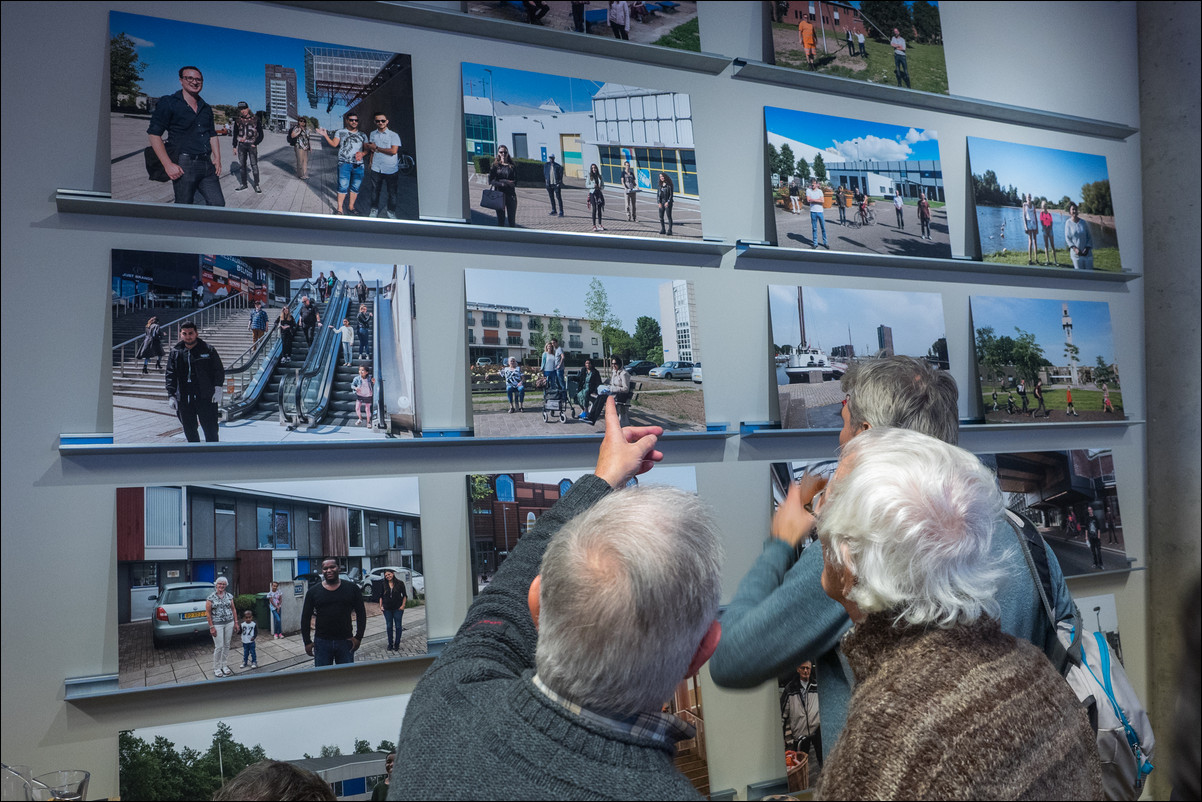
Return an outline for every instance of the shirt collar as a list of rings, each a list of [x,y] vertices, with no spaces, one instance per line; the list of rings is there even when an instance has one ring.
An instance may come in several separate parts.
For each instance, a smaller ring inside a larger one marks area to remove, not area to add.
[[[535,674],[532,678],[533,685],[546,697],[575,716],[598,726],[617,732],[652,739],[674,748],[676,742],[694,737],[697,732],[692,725],[674,715],[661,712],[650,712],[640,713],[624,718],[613,718],[590,711],[554,692]]]

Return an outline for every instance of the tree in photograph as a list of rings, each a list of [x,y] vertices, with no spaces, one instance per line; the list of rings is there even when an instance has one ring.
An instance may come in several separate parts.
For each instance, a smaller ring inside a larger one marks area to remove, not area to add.
[[[1079,362],[1080,352],[1079,347],[1074,344],[1066,342],[1064,345],[1064,355],[1071,365]]]
[[[1011,358],[1011,363],[1018,375],[1032,382],[1036,380],[1041,368],[1049,363],[1046,359],[1042,348],[1038,343],[1034,334],[1015,327],[1015,331],[1018,335],[1014,340]]]
[[[1116,385],[1116,379],[1115,374],[1110,365],[1104,359],[1101,355],[1097,355],[1092,373],[1094,382],[1097,386],[1104,382],[1111,386]]]
[[[776,0],[770,3],[771,10],[774,22],[780,23],[784,21],[789,9],[790,3],[785,0]]]
[[[778,178],[785,178],[778,168],[780,160],[779,153],[773,144],[767,143],[767,161],[769,173],[774,173],[778,175]]]
[[[487,475],[477,474],[473,474],[468,476],[469,490],[469,496],[472,501],[480,501],[489,500],[494,497],[494,491]]]
[[[607,326],[602,329],[603,342],[608,343],[608,354],[622,356],[625,362],[635,358],[642,358],[637,352],[636,344],[633,338],[627,332],[620,328]]]
[[[646,359],[658,363],[663,357],[663,342],[661,329],[657,320],[648,316],[641,316],[637,319],[633,338],[635,345],[635,358]]]
[[[332,745],[323,745],[320,750],[319,757],[323,758],[343,756],[340,746],[330,744]]]
[[[135,43],[131,37],[123,32],[111,38],[110,43],[110,107],[114,110],[123,107],[129,108],[136,106],[136,97],[142,93],[140,81],[147,65],[138,55]]]
[[[1062,197],[1056,205],[1059,208],[1067,211],[1069,206],[1072,202],[1072,199],[1067,195]]]
[[[1114,212],[1109,180],[1103,180],[1082,185],[1082,198],[1080,204],[1080,212],[1086,214],[1092,214],[1104,216],[1113,216]]]
[[[811,167],[807,161],[803,158],[797,160],[796,168],[796,172],[803,184],[809,181],[811,174]]]
[[[778,345],[774,344],[774,349],[777,355],[791,355],[793,352],[793,346],[789,344]]]
[[[907,40],[913,37],[913,25],[909,9],[903,0],[864,0],[860,4],[861,17],[871,23],[868,27],[871,38],[887,44],[892,35],[892,30],[896,27]]]
[[[816,177],[820,183],[825,183],[827,180],[827,170],[821,154],[815,154],[812,165],[814,177]]]
[[[162,736],[156,736],[151,744],[126,731],[119,733],[119,781],[121,798],[129,800],[183,800],[195,798],[195,780],[193,767],[200,754],[186,747],[182,753],[176,752],[174,743]]]
[[[529,326],[529,344],[532,356],[541,359],[539,355],[543,352],[547,339],[543,330],[543,325],[541,317],[531,316]]]
[[[354,741],[352,754],[369,754],[375,752],[367,739],[360,739],[356,738]]]
[[[594,331],[600,331],[602,335],[602,354],[611,354],[613,330],[620,330],[621,320],[613,312],[608,300],[608,295],[603,283],[598,278],[593,277],[590,282],[589,288],[585,298],[585,315]]]
[[[911,8],[912,19],[916,38],[919,43],[930,44],[942,44],[941,24],[938,9],[926,0],[915,0]]]
[[[558,308],[555,308],[549,321],[548,328],[549,338],[557,341],[562,344],[564,327],[562,314]]]
[[[779,153],[778,166],[777,171],[785,181],[794,174],[794,155],[790,146],[786,143],[781,146]]]
[[[396,750],[396,746],[394,742],[387,740],[381,740],[379,744],[376,747],[375,751],[389,753]]]

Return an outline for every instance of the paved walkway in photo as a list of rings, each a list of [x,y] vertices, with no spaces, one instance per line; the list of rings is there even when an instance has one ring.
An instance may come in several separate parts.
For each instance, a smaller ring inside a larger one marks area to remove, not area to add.
[[[295,152],[287,143],[285,134],[268,132],[258,148],[261,194],[250,189],[235,191],[241,182],[231,137],[223,137],[221,143],[222,174],[220,182],[227,207],[236,208],[323,214],[332,214],[336,204],[337,180],[337,150],[326,146],[320,135],[313,134],[309,168],[310,177],[307,181],[297,178]],[[143,152],[148,143],[146,131],[149,118],[112,113],[111,118],[112,144],[111,194],[114,199],[172,203],[174,198],[171,182],[151,182],[147,177]],[[397,218],[416,219],[418,215],[417,184],[416,174],[398,178]],[[364,179],[355,214],[367,216],[371,178],[369,172]]]
[[[817,383],[784,384],[777,386],[782,428],[791,429],[818,428],[842,428],[843,424],[841,414],[842,402],[846,395],[842,389],[839,379]]]
[[[678,239],[701,239],[700,201],[676,196],[673,205],[673,236],[661,235],[655,193],[643,190],[638,196],[635,222],[626,221],[624,194],[618,188],[606,187],[604,194],[606,203],[603,210],[603,234]],[[550,197],[544,188],[518,187],[517,225],[522,228],[582,233],[593,233],[591,215],[587,202],[587,192],[581,187],[565,186],[562,191],[565,213],[563,217],[550,215]],[[487,176],[472,174],[469,179],[468,190],[471,207],[470,222],[475,225],[496,225],[496,212],[479,206],[482,190],[488,187]]]
[[[568,419],[563,423],[558,416],[545,422],[542,415],[543,393],[539,390],[530,390],[525,394],[525,412],[509,413],[507,400],[503,396],[486,401],[478,397],[473,400],[473,426],[476,437],[493,437],[568,436],[594,433],[601,434],[606,430],[604,416],[599,417],[594,426],[575,417],[583,410],[578,406],[566,409]],[[655,396],[676,398],[687,403],[679,410],[691,416],[695,414],[699,420],[686,420],[653,410],[646,405],[636,403],[629,411],[629,426],[660,425],[667,431],[705,431],[703,394],[700,385],[689,384],[673,386],[672,382],[641,378],[643,388],[639,390],[638,399],[650,399]]]
[[[905,229],[897,229],[895,212],[892,202],[876,201],[873,206],[877,223],[855,229],[850,223],[840,226],[837,208],[826,209],[824,216],[828,244],[831,251],[864,253],[931,258],[951,258],[951,251],[946,208],[932,209],[931,232],[932,240],[921,239],[916,206],[906,206],[903,210]],[[797,215],[776,206],[775,217],[778,243],[781,247],[808,248],[812,247],[812,229],[809,211],[803,203],[803,211]],[[848,222],[853,216],[853,209],[846,209]]]
[[[179,421],[164,399],[160,401],[126,396],[113,396],[113,426],[114,442],[120,444],[187,443]],[[313,428],[302,427],[291,431],[273,418],[268,420],[254,420],[244,419],[219,423],[219,441],[247,443],[270,442],[315,442],[375,440],[387,437],[383,432],[353,425],[323,424]],[[412,438],[412,432],[399,431],[394,433],[393,437]]]
[[[213,647],[211,637],[200,636],[154,647],[151,621],[141,621],[119,625],[119,687],[124,689],[196,682],[213,679],[212,663]],[[400,652],[388,652],[386,625],[377,604],[366,602],[368,617],[364,640],[355,655],[356,662],[376,661],[423,655],[427,653],[426,606],[405,609]],[[281,639],[272,638],[269,623],[260,626],[256,644],[258,669],[241,668],[242,646],[239,635],[233,636],[228,665],[236,676],[293,671],[313,667],[313,658],[307,655],[299,634],[294,632]]]

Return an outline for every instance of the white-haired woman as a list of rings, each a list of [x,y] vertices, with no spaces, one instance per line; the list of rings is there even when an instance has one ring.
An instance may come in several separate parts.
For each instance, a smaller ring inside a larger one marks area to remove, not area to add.
[[[206,598],[205,611],[209,626],[209,632],[214,641],[213,664],[213,678],[234,674],[228,665],[228,655],[232,636],[240,633],[241,628],[237,621],[232,594],[227,592],[228,586],[228,578],[220,576],[214,581],[215,591]]]
[[[841,643],[856,682],[845,728],[824,764],[815,798],[875,798],[1102,799],[1100,765],[1094,736],[1083,707],[1045,656],[1030,644],[1000,632],[996,596],[1000,572],[990,556],[991,535],[1004,504],[995,478],[972,454],[928,436],[907,430],[872,428],[846,444],[839,468],[817,504],[817,528],[825,563],[821,584],[828,595],[846,608],[854,626]],[[818,481],[793,492],[812,496]]]

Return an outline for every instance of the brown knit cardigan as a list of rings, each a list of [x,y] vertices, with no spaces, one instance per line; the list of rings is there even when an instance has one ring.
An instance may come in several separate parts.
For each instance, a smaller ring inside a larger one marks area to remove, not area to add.
[[[844,636],[842,648],[856,680],[845,728],[825,762],[815,794],[815,799],[956,799],[1039,800],[1102,799],[1101,769],[1095,740],[1085,710],[1042,652],[1001,632],[996,620],[984,618],[972,625],[943,629],[892,625],[893,617],[874,613]]]

